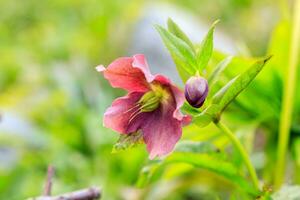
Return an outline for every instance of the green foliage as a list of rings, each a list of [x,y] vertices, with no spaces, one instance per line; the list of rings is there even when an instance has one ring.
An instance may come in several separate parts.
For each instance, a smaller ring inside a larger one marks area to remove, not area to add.
[[[228,139],[222,135],[209,123],[217,118],[220,111],[219,103],[222,101],[225,107],[230,103],[230,107],[223,113],[224,121],[237,130],[236,134],[249,152],[262,181],[267,184],[272,184],[277,136],[277,127],[282,95],[282,84],[288,57],[291,26],[289,19],[279,22],[272,31],[275,22],[255,24],[259,15],[255,9],[265,6],[266,1],[243,1],[235,0],[221,3],[216,6],[215,2],[204,0],[199,6],[199,1],[193,0],[166,1],[178,4],[205,21],[210,21],[214,18],[222,18],[222,30],[231,35],[242,34],[243,41],[233,41],[240,46],[250,47],[250,55],[260,56],[266,53],[274,56],[268,63],[267,67],[247,87],[247,91],[239,94],[239,98],[234,97],[246,82],[230,89],[240,75],[256,59],[244,56],[240,50],[233,59],[215,50],[211,54],[213,31],[209,31],[199,50],[173,20],[168,20],[168,30],[158,28],[165,39],[182,79],[185,80],[194,75],[201,65],[205,72],[199,72],[210,81],[210,96],[202,109],[196,109],[185,103],[183,109],[184,113],[194,115],[194,124],[184,128],[183,141],[178,144],[173,154],[165,159],[149,161],[144,146],[111,154],[111,148],[119,135],[101,126],[102,115],[113,99],[121,95],[120,91],[111,89],[95,71],[94,66],[100,63],[107,64],[118,56],[129,55],[126,51],[136,23],[143,9],[144,1],[106,0],[88,2],[80,0],[46,0],[41,3],[34,0],[21,1],[0,1],[1,20],[0,29],[0,116],[0,199],[25,199],[42,193],[48,163],[54,165],[57,172],[54,181],[53,194],[58,194],[93,185],[101,187],[103,191],[103,199],[122,199],[126,198],[147,199],[164,199],[162,193],[166,194],[166,199],[234,199],[255,199],[242,193],[255,194],[244,174],[244,170],[237,152],[229,146]],[[288,164],[294,167],[293,176],[289,181],[296,186],[287,186],[272,195],[273,199],[286,199],[298,193],[300,180],[299,141],[300,92],[296,96],[293,123],[291,132],[293,152]],[[131,138],[123,137],[120,149],[132,145]],[[256,127],[246,133],[239,131],[251,123]],[[272,10],[276,6],[268,2],[268,9]],[[299,91],[299,75],[296,90]],[[267,196],[261,195],[261,199],[268,199]],[[266,46],[270,34],[270,44]],[[137,190],[135,183],[142,188]],[[218,104],[213,104],[213,95],[215,100]],[[251,74],[258,72],[254,68]],[[200,56],[201,51],[206,54]]]
[[[239,75],[231,80],[212,96],[211,103],[205,108],[204,108],[202,112],[197,113],[190,109],[185,109],[188,113],[194,115],[194,121],[198,126],[203,127],[207,126],[210,122],[214,121],[218,121],[220,118],[222,113],[229,104],[245,89],[258,74],[262,70],[266,62],[272,57],[268,57],[259,61],[258,61],[250,67],[243,73]],[[229,61],[225,59],[223,62],[227,63]],[[223,67],[226,66],[221,63],[219,66],[222,65]],[[218,73],[220,72],[215,72]]]
[[[221,76],[222,73],[229,64],[231,61],[232,60],[232,56],[230,56],[226,58],[225,59],[218,63],[214,70],[210,75],[207,80],[210,87],[214,87],[213,86],[218,80]]]
[[[168,18],[168,31],[162,27],[158,25],[155,26],[161,37],[165,45],[169,51],[176,65],[179,74],[184,83],[191,76],[195,75],[197,73],[201,73],[207,65],[212,55],[213,49],[213,35],[215,27],[218,21],[214,22],[212,26],[203,40],[200,46],[199,50],[195,51],[195,48],[191,41],[188,37],[180,28],[175,22]]]
[[[204,169],[214,173],[226,179],[231,183],[239,190],[244,192],[249,195],[254,197],[260,195],[259,191],[256,191],[248,181],[242,177],[238,169],[233,164],[229,162],[226,155],[209,142],[204,142],[182,141],[177,144],[175,149],[173,153],[165,159],[159,163],[153,163],[147,166],[143,169],[142,173],[138,182],[138,185],[143,186],[153,182],[158,181],[160,177],[164,174],[164,169],[168,166],[172,164],[178,163],[182,163],[190,165],[196,168]]]
[[[222,160],[222,158],[218,156],[216,157],[205,154],[185,153],[174,153],[165,160],[165,163],[169,163],[180,162],[188,163],[196,167],[202,168],[213,172],[219,175],[224,177],[230,181],[235,184],[235,186],[254,196],[258,195],[260,191],[256,191],[251,184],[248,183],[248,181],[241,177],[241,176],[235,166],[233,165],[229,162]]]
[[[214,22],[207,34],[201,43],[199,50],[197,52],[197,56],[196,54],[197,60],[197,70],[202,71],[207,65],[212,55],[213,49],[213,36],[215,27],[218,22],[218,20]]]
[[[155,26],[155,27],[159,33],[162,38],[164,43],[168,49],[177,67],[179,74],[184,82],[192,75],[195,74],[197,64],[195,54],[192,48],[182,40],[162,27],[158,25]]]
[[[181,39],[188,44],[191,48],[192,49],[195,51],[194,49],[194,45],[193,44],[188,37],[180,28],[171,18],[169,18],[167,23],[168,27],[168,31],[172,33],[176,36]]]
[[[221,116],[218,116],[220,109],[219,105],[215,104],[211,104],[206,108],[199,114],[194,116],[194,118],[193,120],[197,126],[202,127],[204,127],[211,123],[212,121],[217,120]]]
[[[228,83],[229,85],[230,86],[226,85],[221,90],[221,94],[216,96],[212,99],[213,103],[218,104],[219,107],[221,112],[240,94],[251,82],[258,74],[263,68],[268,60],[272,57],[270,56],[267,57],[258,61],[243,73]]]
[[[118,56],[124,54],[132,25],[140,14],[135,11],[142,7],[143,2],[134,0],[130,2],[122,0],[110,1],[105,0],[88,2],[80,0],[46,0],[42,2],[31,0],[21,2],[14,0],[10,1],[0,1],[1,20],[0,29],[0,133],[0,199],[8,199],[13,200],[24,199],[42,194],[46,173],[47,165],[52,164],[55,168],[56,173],[53,185],[53,194],[59,194],[94,185],[98,186],[104,190],[103,199],[116,199],[123,195],[119,192],[123,186],[133,184],[146,156],[144,149],[130,152],[131,157],[122,152],[118,154],[111,154],[111,148],[118,136],[111,131],[103,128],[101,115],[114,98],[120,94],[106,85],[94,68],[98,63],[106,64]]]

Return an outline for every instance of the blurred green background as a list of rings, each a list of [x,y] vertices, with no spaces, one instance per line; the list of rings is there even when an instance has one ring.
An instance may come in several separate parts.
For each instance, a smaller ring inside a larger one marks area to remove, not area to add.
[[[235,191],[234,187],[220,177],[206,171],[179,164],[168,167],[160,180],[142,188],[137,185],[143,167],[149,163],[144,146],[129,150],[116,154],[111,154],[112,147],[119,135],[102,127],[102,115],[113,99],[125,93],[112,88],[94,69],[99,64],[107,65],[117,57],[128,56],[137,53],[145,53],[154,72],[164,72],[164,66],[172,67],[167,71],[172,79],[180,84],[167,50],[162,47],[162,42],[152,26],[156,23],[165,23],[168,16],[178,20],[183,27],[187,27],[187,34],[199,42],[211,23],[218,18],[222,21],[217,26],[216,45],[217,49],[211,64],[213,66],[228,53],[236,56],[224,77],[224,82],[242,70],[253,61],[252,56],[262,56],[268,53],[275,54],[275,57],[258,79],[232,105],[225,117],[228,122],[241,137],[249,151],[253,151],[252,158],[261,178],[268,184],[272,181],[272,177],[278,120],[280,108],[282,81],[288,53],[289,29],[289,19],[286,6],[281,1],[265,0],[165,0],[160,1],[132,0],[43,0],[10,1],[0,0],[0,193],[0,199],[18,200],[40,195],[43,189],[48,164],[52,164],[56,170],[53,193],[58,194],[94,185],[102,187],[104,199],[215,199],[218,195],[226,199]],[[212,140],[221,148],[227,148],[228,141],[218,134],[217,130],[212,126],[202,129],[190,126],[184,130],[183,140]],[[289,168],[300,169],[300,144],[299,135],[300,129],[299,100],[292,131],[291,160],[297,160]],[[297,183],[300,181],[299,169],[288,175]],[[233,154],[233,161],[241,165],[238,155]]]

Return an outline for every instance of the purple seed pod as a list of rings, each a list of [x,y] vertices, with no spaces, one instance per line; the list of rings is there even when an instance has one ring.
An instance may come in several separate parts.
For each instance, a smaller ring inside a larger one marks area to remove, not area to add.
[[[188,101],[190,105],[196,108],[200,108],[203,104],[204,103],[208,93],[208,89],[209,91],[207,80],[199,76],[194,76],[190,78],[189,78],[185,85],[185,97],[187,101]]]

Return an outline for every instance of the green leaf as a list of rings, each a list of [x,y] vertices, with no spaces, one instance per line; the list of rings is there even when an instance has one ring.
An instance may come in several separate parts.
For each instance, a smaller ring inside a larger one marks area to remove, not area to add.
[[[277,192],[272,195],[273,200],[299,200],[300,198],[300,186],[293,185],[295,186],[284,186]]]
[[[125,150],[129,148],[131,148],[143,143],[143,139],[142,134],[140,131],[129,134],[121,134],[117,142],[114,146],[112,150],[112,153],[116,153],[120,151]]]
[[[181,162],[190,164],[196,167],[208,170],[213,172],[225,178],[234,184],[235,186],[251,195],[255,196],[259,195],[260,192],[255,190],[251,183],[250,183],[242,177],[237,169],[234,165],[229,162],[224,160],[217,156],[217,157],[206,154],[192,153],[174,153],[170,156],[165,159],[164,164]]]
[[[186,114],[189,114],[195,116],[195,115],[199,115],[201,112],[200,110],[193,107],[188,103],[186,102],[185,101],[182,107],[181,106],[181,111]]]
[[[266,63],[272,56],[268,56],[268,57],[258,61],[249,68],[243,73],[239,75],[233,79],[217,92],[213,97],[212,102],[219,105],[220,111],[221,113],[241,92],[245,89],[264,67]]]
[[[137,187],[141,187],[140,188],[147,186],[146,185],[159,179],[159,178],[163,172],[163,168],[161,167],[161,163],[151,163],[142,168],[142,169],[139,175],[138,179],[136,183]]]
[[[213,49],[213,36],[215,27],[219,20],[215,21],[209,30],[207,34],[201,43],[200,49],[198,51],[196,56],[197,58],[197,70],[201,71],[207,66],[210,59],[212,55]]]
[[[182,163],[191,165],[195,167],[205,169],[225,178],[241,190],[245,192],[250,195],[257,196],[261,193],[255,190],[252,185],[244,178],[240,174],[238,169],[231,163],[226,160],[227,156],[223,153],[218,150],[212,143],[204,142],[182,141],[176,145],[174,152],[164,160],[158,165],[158,163],[153,163],[147,166],[142,170],[141,175],[138,182],[140,186],[144,186],[154,181],[159,179],[163,174],[164,170],[168,164]]]
[[[213,121],[217,119],[218,119],[217,113],[218,114],[220,110],[219,106],[215,104],[212,104],[210,105],[198,115],[193,118],[193,122],[198,126],[200,127],[204,127],[208,125]]]
[[[182,40],[162,27],[158,25],[155,26],[155,27],[159,33],[162,38],[163,41],[170,53],[175,63],[180,76],[184,82],[191,76],[195,74],[196,70],[196,59],[195,54],[193,50],[189,45]]]
[[[209,77],[208,80],[208,84],[209,84],[211,88],[213,84],[218,80],[220,75],[225,69],[229,64],[231,62],[232,58],[232,56],[230,56],[226,58],[219,63],[216,67],[212,73]]]
[[[195,52],[193,43],[192,43],[188,37],[179,27],[171,18],[169,18],[167,23],[168,25],[168,30],[176,36],[186,42],[186,44],[188,44],[194,52]]]
[[[224,86],[213,96],[212,101],[213,104],[219,104],[221,100],[227,91],[236,80],[239,77],[235,77],[232,79]]]

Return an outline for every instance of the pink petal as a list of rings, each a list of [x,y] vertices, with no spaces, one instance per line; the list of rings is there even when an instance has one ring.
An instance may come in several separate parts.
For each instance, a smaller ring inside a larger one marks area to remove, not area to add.
[[[154,79],[154,81],[155,81],[170,88],[171,92],[176,104],[176,109],[174,110],[173,117],[179,120],[183,120],[183,124],[186,125],[188,125],[191,121],[191,117],[186,115],[183,115],[180,110],[180,109],[184,103],[185,99],[184,93],[177,87],[171,83],[171,82],[169,79],[162,75],[156,75]]]
[[[138,109],[136,105],[137,101],[140,99],[143,94],[144,93],[136,92],[132,92],[134,93],[130,93],[126,96],[119,98],[114,101],[113,100],[112,106],[107,109],[104,115],[104,118],[103,123],[105,127],[110,128],[120,133],[126,134],[129,133],[136,131],[139,129],[138,123],[134,122],[139,118],[132,118],[134,114]]]
[[[171,88],[173,95],[174,98],[176,103],[176,108],[173,114],[173,115],[176,119],[181,120],[184,118],[187,118],[187,116],[183,115],[180,110],[180,109],[184,103],[185,99],[184,93],[177,87],[173,85],[172,84]],[[186,120],[188,119],[184,119]]]
[[[101,66],[97,66],[96,70],[104,73],[104,77],[108,80],[113,87],[117,88],[121,88],[131,92],[135,91],[138,92],[145,92],[149,90],[149,83],[154,79],[150,72],[147,64],[145,59],[143,55],[136,55],[132,57],[127,57],[119,58],[114,61],[105,69]]]
[[[133,61],[132,66],[139,69],[143,72],[146,79],[148,83],[152,82],[154,78],[150,71],[146,60],[144,55],[142,54],[138,54],[133,56]]]
[[[155,75],[154,80],[156,82],[161,83],[159,84],[167,86],[171,85],[171,81],[166,77],[162,75],[158,74],[159,75]]]
[[[152,159],[158,156],[162,156],[167,154],[171,152],[176,144],[180,138],[182,133],[181,122],[173,117],[174,108],[172,108],[172,105],[162,105],[162,108],[157,110],[152,113],[149,113],[142,127],[143,134],[144,140],[147,146],[147,149],[149,153],[149,158]]]

